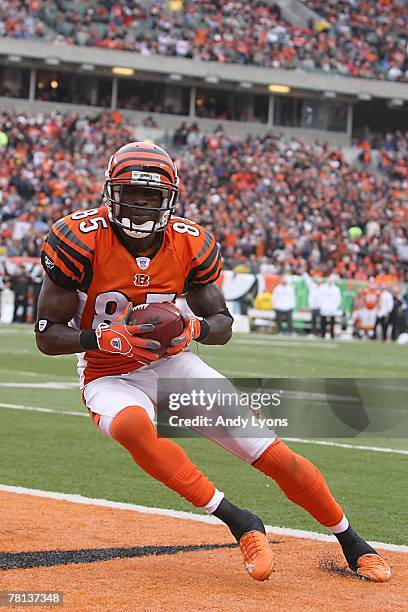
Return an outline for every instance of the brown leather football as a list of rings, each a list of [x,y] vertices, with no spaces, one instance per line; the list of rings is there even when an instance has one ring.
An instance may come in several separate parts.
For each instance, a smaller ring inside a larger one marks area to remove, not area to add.
[[[163,354],[165,348],[169,346],[172,339],[181,334],[184,328],[184,324],[179,310],[172,302],[153,302],[148,304],[143,304],[135,306],[129,318],[128,324],[141,324],[150,323],[155,325],[155,329],[150,332],[145,332],[142,337],[159,341],[161,345],[162,349],[154,352]]]

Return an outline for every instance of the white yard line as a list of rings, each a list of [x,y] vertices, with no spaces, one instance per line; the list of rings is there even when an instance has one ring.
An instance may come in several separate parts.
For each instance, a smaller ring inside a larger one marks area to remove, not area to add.
[[[289,338],[286,340],[281,339],[277,340],[269,340],[264,338],[260,339],[257,339],[253,337],[247,338],[237,338],[233,340],[232,344],[253,345],[259,346],[280,347],[299,347],[307,349],[309,348],[328,349],[337,349],[339,345],[335,344],[310,342],[295,340]]]
[[[177,519],[188,520],[210,524],[222,524],[219,520],[213,516],[203,515],[168,509],[149,507],[127,503],[111,501],[102,499],[89,498],[81,495],[45,491],[15,486],[4,485],[0,484],[0,491],[22,494],[45,498],[65,501],[78,504],[107,507],[119,510],[128,510],[140,513],[171,517]],[[302,530],[285,528],[274,526],[266,525],[266,531],[272,534],[295,537],[313,540],[329,542],[338,542],[334,536],[326,535],[320,533]],[[408,546],[379,542],[370,542],[371,545],[379,549],[408,553]]]
[[[297,438],[283,437],[282,440],[292,442],[324,446],[328,446],[342,448],[348,448],[363,451],[380,452],[393,454],[408,455],[408,450],[395,449],[386,447],[380,447],[361,445],[357,445],[327,441],[312,440]],[[87,412],[71,411],[67,411],[42,407],[38,407],[0,402],[0,408],[43,413],[59,414],[73,416],[88,417]]]
[[[274,377],[271,372],[267,373],[257,372],[247,370],[243,371],[237,370],[224,370],[221,365],[219,367],[211,366],[214,367],[221,372],[224,376],[229,377],[234,377],[246,379],[253,377],[259,379],[272,379],[272,381]]]
[[[329,446],[334,447],[368,451],[408,455],[408,450],[394,449],[386,447],[378,447],[363,445],[356,445],[345,443],[341,443],[328,441],[312,440],[307,439],[286,437],[280,438],[285,441],[292,442],[325,446]]]
[[[60,374],[50,374],[46,372],[39,372],[22,370],[18,369],[12,369],[0,368],[0,379],[5,372],[7,375],[20,376],[26,376],[38,378],[47,378],[45,379],[54,378],[64,378],[64,376]],[[69,377],[66,381],[75,382],[76,379]],[[7,377],[10,378],[10,376]]]
[[[32,350],[27,348],[11,349],[8,347],[3,347],[5,348],[0,348],[0,354],[9,355],[23,355],[32,354]]]
[[[30,383],[9,382],[5,383],[0,383],[0,387],[11,388],[50,389],[56,389],[65,390],[75,388],[79,388],[78,382],[59,382]]]
[[[47,413],[60,414],[72,416],[88,417],[88,412],[71,411],[67,411],[48,408],[40,407],[35,407],[23,405],[19,405],[10,403],[0,403],[0,408],[34,412]]]
[[[0,324],[0,334],[14,334],[18,333],[19,334],[31,334],[33,338],[34,336],[34,331],[33,326],[29,326],[25,327],[21,326],[22,327],[13,326],[10,324]],[[7,327],[4,326],[7,325]]]

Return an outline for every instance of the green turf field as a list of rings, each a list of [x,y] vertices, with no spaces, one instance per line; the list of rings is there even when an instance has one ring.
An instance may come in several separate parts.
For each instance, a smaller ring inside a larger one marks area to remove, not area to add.
[[[31,326],[0,326],[0,483],[135,503],[143,505],[189,510],[190,506],[175,494],[142,473],[119,445],[99,434],[88,418],[63,412],[85,413],[75,379],[75,358],[70,356],[45,357],[36,350]],[[389,451],[408,451],[408,441],[405,437],[383,438],[358,438],[348,440],[331,439],[332,442],[388,448],[387,452],[298,443],[288,443],[294,450],[308,457],[321,468],[339,501],[343,504],[355,527],[369,539],[408,545],[406,522],[406,485],[408,474],[408,455]],[[364,342],[335,343],[318,340],[275,338],[264,335],[237,335],[226,347],[200,346],[200,356],[211,365],[231,377],[342,377],[399,379],[407,377],[408,347],[387,344]],[[193,459],[231,500],[260,514],[267,524],[318,531],[324,531],[313,519],[285,499],[273,482],[208,441],[199,439],[183,439],[181,443]],[[407,398],[401,401],[400,411],[408,411]],[[29,407],[48,409],[53,412],[30,411]]]

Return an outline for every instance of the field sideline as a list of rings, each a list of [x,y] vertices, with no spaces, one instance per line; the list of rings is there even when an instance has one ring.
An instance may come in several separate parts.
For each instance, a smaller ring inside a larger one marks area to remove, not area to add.
[[[221,525],[222,521],[211,515],[180,511],[163,508],[148,507],[139,505],[91,498],[78,495],[59,493],[11,486],[0,484],[0,491],[49,499],[62,500],[77,504],[84,505],[98,506],[122,510],[128,510],[140,513],[174,518],[215,525]],[[271,534],[302,538],[303,539],[334,543],[338,542],[333,535],[328,535],[310,531],[286,528],[275,526],[265,525],[266,532]],[[386,543],[382,542],[370,541],[370,544],[380,550],[385,550],[408,553],[408,546]]]
[[[394,550],[385,551],[394,573],[394,579],[386,585],[371,584],[360,580],[345,568],[338,545],[325,541],[319,535],[314,541],[285,534],[283,530],[267,533],[276,557],[276,570],[267,583],[254,583],[243,569],[241,556],[225,526],[214,524],[210,517],[198,516],[77,497],[1,487],[0,496],[6,527],[0,535],[0,565],[3,592],[40,590],[58,592],[63,599],[63,609],[76,611],[113,610],[189,610],[233,610],[251,612],[274,608],[289,612],[310,609],[357,610],[363,601],[368,610],[400,610],[407,596],[408,573],[404,553]]]

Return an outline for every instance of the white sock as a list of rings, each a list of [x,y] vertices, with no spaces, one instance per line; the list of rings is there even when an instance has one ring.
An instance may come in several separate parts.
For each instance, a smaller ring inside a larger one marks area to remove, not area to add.
[[[224,493],[216,489],[214,494],[213,496],[208,503],[204,508],[207,513],[212,514],[218,507],[224,497]]]
[[[345,515],[344,514],[341,520],[338,524],[327,528],[334,534],[337,534],[346,531],[349,526],[349,522]]]

